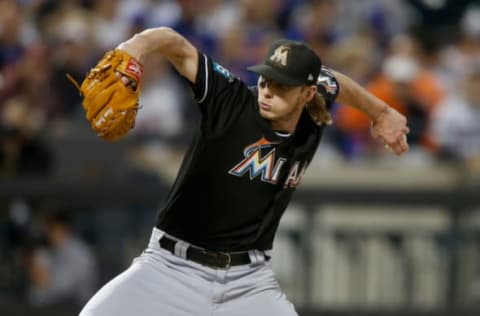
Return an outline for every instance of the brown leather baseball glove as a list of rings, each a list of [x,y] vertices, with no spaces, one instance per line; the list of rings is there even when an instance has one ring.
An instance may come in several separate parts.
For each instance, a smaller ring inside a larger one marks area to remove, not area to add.
[[[80,86],[70,75],[66,76],[72,81],[79,90],[83,98],[82,106],[86,112],[86,117],[95,132],[102,138],[109,141],[115,141],[123,137],[134,127],[137,111],[139,107],[139,97],[141,89],[141,80],[143,72],[143,67],[141,63],[127,53],[118,49],[107,52],[94,68],[89,71]],[[123,76],[128,77],[130,84],[126,85],[122,79]]]

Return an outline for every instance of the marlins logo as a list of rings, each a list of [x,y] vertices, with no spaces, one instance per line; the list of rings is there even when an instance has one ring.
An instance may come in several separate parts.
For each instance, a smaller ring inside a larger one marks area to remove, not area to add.
[[[288,54],[291,48],[285,45],[282,45],[277,48],[276,48],[274,52],[270,58],[272,61],[282,65],[283,66],[287,66]]]
[[[278,142],[270,142],[264,136],[260,140],[248,146],[244,150],[244,159],[230,170],[229,174],[240,177],[248,173],[250,180],[260,176],[260,181],[274,184],[278,183],[282,167],[286,164],[287,159],[282,157],[276,160],[276,150],[274,146],[278,144]],[[292,165],[284,182],[283,189],[294,188],[301,182],[307,167],[307,163],[303,163],[303,168],[300,167],[301,163],[300,161],[295,161]]]
[[[276,149],[271,147],[279,143],[270,142],[263,137],[260,140],[248,146],[244,150],[244,159],[229,171],[230,174],[241,177],[248,172],[251,181],[258,176],[261,176],[261,181],[274,184],[278,181],[279,171],[287,159],[281,158],[275,161],[275,155]]]

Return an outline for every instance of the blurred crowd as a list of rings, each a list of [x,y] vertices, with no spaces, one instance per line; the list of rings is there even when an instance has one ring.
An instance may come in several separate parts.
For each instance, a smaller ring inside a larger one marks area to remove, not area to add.
[[[480,89],[480,7],[476,1],[460,0],[429,1],[419,0],[239,0],[235,1],[207,0],[63,0],[2,0],[0,8],[0,175],[45,174],[51,169],[53,159],[42,142],[45,137],[75,135],[76,127],[84,123],[80,97],[74,86],[64,78],[67,72],[80,80],[105,52],[145,28],[169,25],[185,36],[202,51],[210,55],[230,71],[250,84],[255,84],[255,77],[246,71],[246,66],[259,62],[265,55],[269,43],[275,38],[284,37],[306,41],[312,45],[326,65],[349,75],[409,118],[411,130],[409,140],[412,146],[411,155],[429,163],[437,159],[448,159],[476,166],[480,156]],[[141,102],[142,106],[133,135],[159,137],[172,146],[184,146],[197,122],[198,114],[185,84],[162,59],[147,61],[145,81]],[[338,104],[332,109],[336,125],[329,129],[323,147],[339,159],[364,160],[380,155],[383,151],[369,136],[369,119],[355,109]]]
[[[161,26],[170,26],[185,36],[202,51],[210,55],[226,68],[249,84],[256,84],[256,78],[245,68],[263,59],[272,40],[281,37],[307,41],[320,55],[324,64],[350,76],[393,107],[407,115],[411,130],[409,137],[412,152],[405,158],[426,164],[448,160],[480,171],[480,4],[472,0],[228,0],[0,0],[0,178],[15,178],[34,175],[47,176],[55,165],[55,158],[48,145],[50,140],[77,137],[86,124],[79,93],[65,77],[66,72],[80,80],[105,52],[145,28]],[[32,304],[51,304],[68,299],[81,304],[95,287],[95,260],[88,247],[73,231],[67,212],[47,213],[41,217],[41,224],[26,222],[28,205],[13,201],[10,207],[9,239],[4,242],[14,247],[22,244],[22,249],[5,247],[2,251],[2,258],[12,253],[19,258],[14,264],[23,268],[25,281],[25,293]],[[185,148],[194,127],[198,125],[198,113],[185,83],[163,59],[147,60],[139,114],[132,138],[153,140],[144,152],[156,155],[168,152],[165,148]],[[320,150],[337,160],[366,161],[385,155],[385,150],[370,138],[370,120],[353,108],[336,103],[333,108],[334,126],[328,129]],[[21,230],[43,227],[43,243],[18,239],[32,235]],[[156,159],[134,150],[133,159],[147,164]]]
[[[88,299],[98,286],[99,281],[97,256],[76,230],[73,212],[67,208],[49,205],[39,208],[40,212],[36,214],[32,211],[31,206],[24,199],[15,199],[10,204],[9,217],[1,227],[2,235],[0,242],[0,250],[1,256],[0,265],[2,273],[0,275],[0,302],[6,303],[11,302],[29,303],[34,306],[55,306],[67,304],[77,306],[83,303]]]

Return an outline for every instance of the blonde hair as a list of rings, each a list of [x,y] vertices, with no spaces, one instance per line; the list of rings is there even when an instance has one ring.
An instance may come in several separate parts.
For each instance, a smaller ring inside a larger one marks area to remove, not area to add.
[[[331,114],[328,109],[326,102],[322,95],[316,93],[312,100],[306,106],[307,110],[314,122],[318,125],[331,125],[333,122]]]

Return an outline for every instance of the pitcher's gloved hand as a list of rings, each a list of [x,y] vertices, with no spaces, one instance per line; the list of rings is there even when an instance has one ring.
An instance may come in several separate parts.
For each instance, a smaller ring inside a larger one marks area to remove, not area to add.
[[[102,138],[109,141],[115,141],[123,137],[134,127],[136,116],[139,106],[139,97],[141,89],[141,82],[143,71],[143,67],[141,63],[127,53],[119,49],[115,49],[107,52],[94,68],[89,71],[80,86],[68,73],[67,76],[76,86],[83,97],[82,105],[86,113],[86,118],[90,123],[93,130]]]

